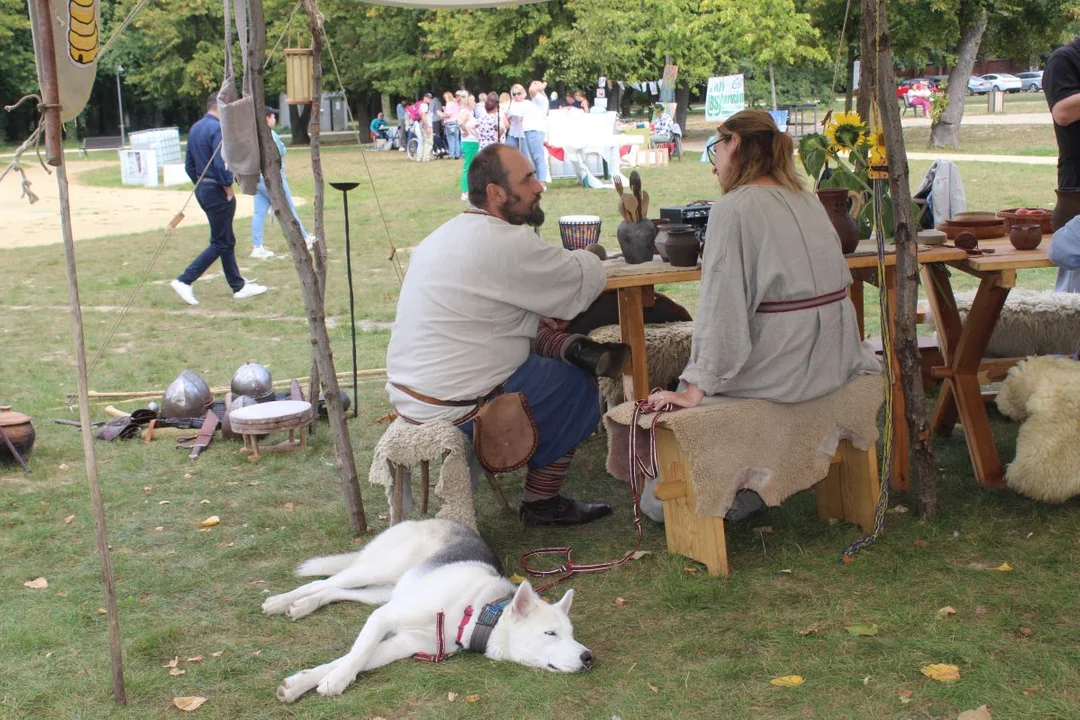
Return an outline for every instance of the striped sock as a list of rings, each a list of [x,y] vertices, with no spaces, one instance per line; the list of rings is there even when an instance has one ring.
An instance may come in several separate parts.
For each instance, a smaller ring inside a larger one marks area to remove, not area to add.
[[[570,464],[576,451],[572,450],[554,462],[542,468],[529,467],[526,476],[523,493],[523,502],[533,502],[552,498],[558,495],[567,473]]]
[[[543,357],[563,360],[566,348],[574,341],[585,336],[578,334],[570,334],[563,331],[552,330],[541,324],[536,337],[534,347],[534,352]]]

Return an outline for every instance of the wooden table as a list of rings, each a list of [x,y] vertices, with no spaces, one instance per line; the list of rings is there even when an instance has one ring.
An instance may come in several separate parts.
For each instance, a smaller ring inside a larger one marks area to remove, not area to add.
[[[985,487],[1000,487],[1004,486],[1003,469],[990,426],[981,384],[1002,379],[1007,371],[1019,359],[983,360],[983,356],[1011,288],[1015,286],[1017,269],[1053,267],[1047,255],[1052,235],[1046,234],[1039,248],[1029,251],[1017,251],[1006,238],[980,241],[979,247],[995,249],[993,254],[967,258],[948,262],[952,267],[980,278],[980,284],[965,322],[961,322],[947,271],[941,266],[923,268],[924,284],[938,330],[939,344],[945,364],[933,372],[944,381],[931,418],[931,431],[948,436],[958,420],[962,425],[975,477]]]
[[[625,397],[640,399],[647,397],[649,390],[645,337],[644,307],[653,305],[654,285],[700,280],[700,268],[678,268],[662,262],[658,258],[648,263],[628,265],[620,259],[604,261],[608,274],[606,290],[617,290],[621,339],[631,347],[630,361],[624,369]],[[896,307],[895,252],[886,254],[886,278],[878,278],[876,250],[872,242],[864,241],[855,252],[845,258],[855,280],[848,291],[856,310],[860,333],[864,330],[863,285],[867,282],[886,289],[889,295],[891,309]],[[909,487],[907,429],[898,363],[895,356],[892,360],[894,369],[894,472],[890,480],[893,487],[904,488]],[[918,258],[920,264],[958,262],[967,258],[967,253],[954,247],[936,246],[919,246]],[[895,315],[890,321],[895,333]]]

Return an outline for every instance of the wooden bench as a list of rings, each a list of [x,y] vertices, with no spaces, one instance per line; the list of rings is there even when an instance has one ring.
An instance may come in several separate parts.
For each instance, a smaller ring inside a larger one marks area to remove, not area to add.
[[[120,149],[124,147],[123,141],[120,136],[98,136],[96,137],[87,137],[83,139],[83,144],[80,150],[80,157],[85,157],[88,150],[116,149]]]
[[[704,564],[711,575],[729,575],[723,516],[697,516],[694,484],[690,477],[690,462],[676,440],[674,433],[661,422],[657,427],[656,436],[657,463],[661,480],[655,487],[655,497],[663,503],[667,547],[669,552],[685,555]],[[880,491],[876,453],[874,446],[864,451],[856,449],[848,440],[842,440],[832,460],[827,476],[815,486],[818,518],[825,522],[835,518],[858,524],[866,534],[873,530],[877,503]]]

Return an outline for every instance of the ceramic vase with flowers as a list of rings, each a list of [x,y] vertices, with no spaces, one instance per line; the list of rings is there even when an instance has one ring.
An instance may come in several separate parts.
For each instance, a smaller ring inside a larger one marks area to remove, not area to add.
[[[854,252],[860,240],[870,237],[870,208],[866,200],[872,191],[868,173],[869,166],[885,165],[885,150],[883,133],[871,133],[857,112],[841,112],[826,116],[822,133],[810,133],[800,138],[798,154],[806,174],[814,183],[814,188],[840,238],[842,250],[845,254]],[[891,204],[886,193],[882,210],[887,228],[892,226],[892,213]]]

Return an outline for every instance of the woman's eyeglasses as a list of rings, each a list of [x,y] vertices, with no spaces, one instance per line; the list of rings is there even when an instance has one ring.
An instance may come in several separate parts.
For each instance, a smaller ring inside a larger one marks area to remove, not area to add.
[[[519,97],[524,96],[525,93],[521,91],[516,91],[511,94],[515,97]]]
[[[710,164],[715,164],[716,156],[716,152],[715,147],[720,144],[728,142],[732,136],[730,135],[720,135],[717,139],[706,146],[706,152]]]

